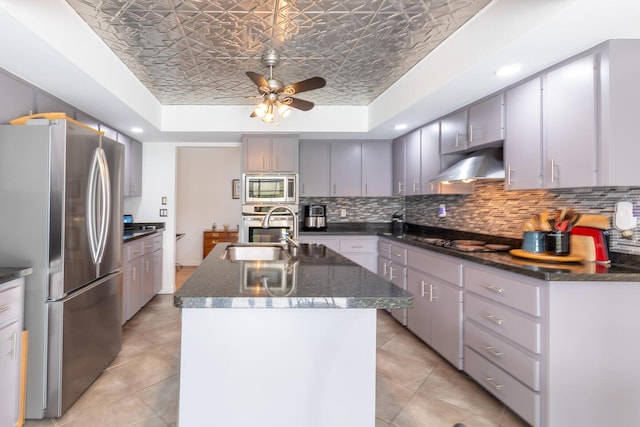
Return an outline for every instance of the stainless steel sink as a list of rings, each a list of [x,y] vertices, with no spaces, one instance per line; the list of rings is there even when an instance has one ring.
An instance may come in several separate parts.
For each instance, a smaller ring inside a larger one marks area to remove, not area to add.
[[[229,245],[220,258],[232,261],[274,261],[287,259],[288,255],[287,251],[283,247],[274,245]]]

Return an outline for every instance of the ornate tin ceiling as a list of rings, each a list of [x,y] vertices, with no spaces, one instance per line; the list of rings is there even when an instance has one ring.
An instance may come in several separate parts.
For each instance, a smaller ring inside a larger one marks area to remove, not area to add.
[[[261,54],[266,48],[273,47],[281,53],[282,61],[274,70],[274,76],[287,84],[315,76],[322,76],[328,81],[325,88],[303,93],[299,97],[319,104],[367,105],[492,0],[253,0],[67,0],[68,4],[82,17],[162,104],[251,104],[256,101],[244,97],[258,94],[257,88],[245,75],[246,70],[268,75],[268,69],[260,62]]]

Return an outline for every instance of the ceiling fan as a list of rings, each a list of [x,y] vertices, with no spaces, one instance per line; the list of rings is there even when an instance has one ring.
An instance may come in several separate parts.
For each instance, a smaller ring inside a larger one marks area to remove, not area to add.
[[[286,118],[291,112],[291,108],[293,108],[305,111],[311,110],[315,105],[311,102],[293,97],[295,94],[324,87],[326,83],[325,79],[318,77],[314,77],[291,84],[285,86],[281,81],[273,77],[273,68],[279,64],[280,60],[280,54],[275,50],[271,48],[265,51],[261,58],[263,64],[269,68],[269,74],[268,78],[255,72],[247,71],[246,74],[257,86],[260,93],[259,97],[262,101],[255,108],[250,117],[259,117],[264,121],[270,123],[274,121],[276,109],[281,118]]]

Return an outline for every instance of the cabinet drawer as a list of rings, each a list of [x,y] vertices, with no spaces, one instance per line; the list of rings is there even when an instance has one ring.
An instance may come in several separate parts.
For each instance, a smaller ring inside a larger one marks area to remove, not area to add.
[[[378,245],[378,254],[382,257],[389,259],[390,259],[391,255],[391,244],[388,242],[383,241],[379,241],[377,247]]]
[[[540,353],[541,339],[541,327],[540,323],[514,311],[500,305],[482,299],[472,294],[466,293],[464,299],[464,309],[465,317],[473,320],[477,323],[514,342],[535,353]]]
[[[464,370],[482,386],[508,406],[516,413],[526,421],[535,427],[540,426],[540,397],[538,393],[532,391],[502,370],[489,362],[468,347],[464,348]]]
[[[390,253],[391,257],[390,257],[393,262],[398,264],[405,265],[407,264],[407,249],[391,244]]]
[[[132,242],[131,242],[124,245],[125,257],[126,260],[129,261],[142,255],[144,249],[143,240],[137,240]]]
[[[464,321],[464,344],[472,348],[478,353],[516,378],[535,391],[540,391],[540,361],[522,351],[506,341],[486,331],[472,322],[468,321]]]
[[[450,261],[438,256],[433,255],[425,251],[408,250],[408,266],[416,270],[421,271],[435,277],[455,285],[459,286],[461,285],[460,276],[461,265],[455,262]]]
[[[341,239],[339,243],[339,249],[341,253],[376,253],[376,244],[375,239]]]
[[[20,320],[21,314],[21,287],[16,286],[0,292],[0,325],[12,321]]]
[[[155,251],[162,248],[163,244],[162,237],[164,236],[160,235],[155,235],[157,236],[150,237],[146,239],[144,239],[144,252],[145,254],[154,252]]]
[[[536,316],[541,316],[541,290],[540,286],[531,285],[506,276],[497,275],[474,267],[464,266],[464,285],[465,289],[529,314]]]

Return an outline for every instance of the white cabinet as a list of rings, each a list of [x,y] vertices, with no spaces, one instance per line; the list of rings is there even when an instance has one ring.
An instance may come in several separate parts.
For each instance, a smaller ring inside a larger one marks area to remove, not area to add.
[[[361,195],[373,197],[389,197],[392,193],[392,177],[391,166],[392,150],[390,141],[366,141],[362,143],[362,188]]]
[[[543,351],[549,352],[544,346],[546,340],[543,335],[544,325],[542,320],[544,293],[542,282],[521,280],[515,275],[488,268],[464,265],[464,284],[465,294],[464,305],[465,327],[464,342],[465,370],[482,386],[513,409],[516,413],[533,426],[542,426],[541,399]]]
[[[392,153],[393,161],[392,165],[393,187],[393,196],[400,196],[405,195],[406,180],[405,176],[406,164],[405,165],[406,157],[406,150],[405,135],[392,140]]]
[[[131,318],[158,293],[162,286],[162,260],[163,233],[158,233],[131,241],[124,244],[124,267],[122,325]]]
[[[441,127],[441,154],[447,154],[465,150],[467,147],[467,109],[452,114],[441,119],[440,123]]]
[[[405,191],[405,195],[416,195],[421,194],[421,129],[416,129],[405,136],[405,154],[406,158],[405,163],[405,180],[406,186]]]
[[[142,196],[142,165],[143,145],[138,141],[132,139],[123,134],[117,133],[117,141],[123,143],[125,148],[124,159],[124,184],[123,188],[124,196]]]
[[[468,132],[467,139],[468,147],[472,148],[504,139],[504,107],[503,94],[501,93],[470,106],[468,112]]]
[[[326,235],[304,235],[299,237],[300,243],[309,243],[322,244],[340,254],[359,265],[375,273],[377,272],[377,248],[378,236],[357,236],[335,235],[328,236]]]
[[[506,127],[506,138],[503,152],[506,178],[504,187],[509,190],[537,189],[542,188],[542,95],[541,78],[538,77],[519,85],[507,91],[505,95],[506,113],[505,117]]]
[[[0,426],[16,426],[21,418],[19,410],[20,402],[20,379],[21,361],[23,309],[24,279],[20,278],[0,284],[0,397]]]
[[[406,278],[407,274],[407,253],[408,247],[386,239],[380,238],[377,245],[378,253],[377,271],[379,275],[383,277],[402,289],[407,290],[407,282]],[[407,326],[407,308],[389,310],[391,315],[403,325]]]
[[[243,168],[244,172],[255,173],[275,172],[276,173],[294,173],[298,172],[298,163],[299,151],[298,138],[294,136],[243,136]]]
[[[407,289],[416,299],[416,306],[408,312],[407,327],[457,368],[462,370],[462,309],[461,264],[444,257],[424,250],[410,248],[408,254]]]
[[[391,142],[387,140],[375,141],[346,141],[306,140],[300,142],[300,195],[310,197],[345,197],[355,196],[386,197],[391,195]]]
[[[304,197],[323,196],[330,196],[330,144],[323,141],[300,141],[300,182],[299,186],[300,196]]]
[[[597,186],[596,154],[597,117],[596,92],[597,77],[599,74],[596,54],[590,54],[550,71],[544,76],[543,109],[545,160],[543,167],[544,188],[565,188]]]
[[[362,187],[361,176],[362,149],[360,142],[333,142],[331,146],[330,158],[331,196],[360,196]]]

